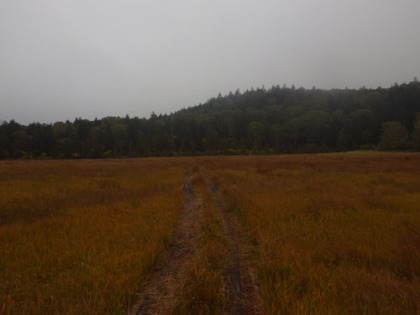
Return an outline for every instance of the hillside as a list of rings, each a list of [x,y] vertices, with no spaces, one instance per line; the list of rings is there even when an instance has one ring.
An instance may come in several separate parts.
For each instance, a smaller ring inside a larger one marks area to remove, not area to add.
[[[84,158],[231,154],[323,152],[355,150],[362,149],[395,150],[420,150],[420,83],[415,79],[412,83],[396,85],[389,88],[365,89],[325,90],[275,86],[269,89],[261,88],[235,93],[210,99],[205,103],[166,115],[159,115],[152,114],[150,118],[108,117],[91,121],[79,118],[73,121],[59,122],[52,124],[31,123],[27,127],[14,121],[4,122],[0,125],[0,158],[37,158],[42,157],[65,158]]]

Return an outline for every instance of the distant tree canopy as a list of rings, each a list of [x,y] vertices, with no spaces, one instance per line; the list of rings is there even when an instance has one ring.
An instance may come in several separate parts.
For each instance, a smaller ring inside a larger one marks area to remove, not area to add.
[[[32,123],[27,126],[21,125],[14,121],[4,122],[0,125],[0,158],[87,158],[227,154],[323,152],[362,149],[397,150],[420,150],[420,83],[415,80],[409,84],[395,85],[387,89],[363,89],[328,90],[279,87],[251,89],[242,93],[238,90],[234,93],[210,99],[204,104],[189,108],[167,115],[157,115],[153,113],[150,118],[108,117],[91,121],[79,118],[71,122],[57,122],[53,124]]]

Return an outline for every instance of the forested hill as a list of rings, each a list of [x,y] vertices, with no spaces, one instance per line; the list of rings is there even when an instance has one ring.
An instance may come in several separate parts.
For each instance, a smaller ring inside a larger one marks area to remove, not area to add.
[[[150,118],[110,117],[91,121],[78,118],[73,122],[59,122],[52,124],[33,123],[27,126],[20,125],[14,121],[4,122],[0,125],[0,158],[35,158],[42,157],[65,158],[86,158],[222,154],[320,152],[365,149],[392,150],[420,150],[420,83],[416,80],[408,84],[396,85],[386,89],[328,90],[280,87],[264,88],[242,92],[236,92],[210,99],[204,104],[179,111],[169,115],[158,115],[152,114]]]

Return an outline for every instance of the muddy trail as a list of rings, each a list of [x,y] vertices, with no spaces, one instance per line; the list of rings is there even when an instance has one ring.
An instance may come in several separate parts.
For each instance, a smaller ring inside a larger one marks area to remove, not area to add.
[[[184,179],[183,187],[184,199],[184,207],[176,227],[174,238],[167,252],[160,262],[151,276],[146,281],[142,290],[138,295],[137,302],[132,308],[129,313],[134,315],[147,314],[170,314],[176,297],[177,292],[179,292],[183,276],[188,270],[188,261],[193,255],[195,250],[194,245],[194,240],[199,233],[197,223],[201,217],[200,202],[195,197],[194,190],[191,181],[191,174],[188,172]]]
[[[236,215],[230,211],[224,199],[217,186],[209,177],[205,172],[203,177],[214,198],[223,218],[224,231],[227,241],[227,253],[224,276],[225,280],[225,290],[227,305],[226,314],[262,314],[261,299],[259,289],[253,271],[252,264],[249,258],[251,247],[248,240]]]
[[[143,285],[141,291],[138,295],[137,302],[131,309],[128,314],[171,314],[177,295],[182,289],[182,280],[188,272],[189,263],[196,251],[195,241],[200,234],[200,227],[198,223],[203,214],[202,201],[195,194],[191,179],[193,174],[187,173],[183,181],[184,207],[176,227],[173,241],[153,272]],[[201,175],[213,197],[223,219],[223,229],[226,239],[227,251],[224,272],[224,295],[225,305],[224,314],[261,314],[259,289],[252,271],[252,265],[249,258],[250,246],[237,217],[229,210],[223,197],[218,188],[204,171]]]

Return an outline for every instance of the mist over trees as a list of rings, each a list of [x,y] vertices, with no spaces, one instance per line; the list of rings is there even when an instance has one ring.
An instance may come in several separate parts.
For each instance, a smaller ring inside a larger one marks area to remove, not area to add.
[[[78,118],[73,121],[59,122],[52,124],[33,123],[25,126],[14,121],[4,122],[0,125],[0,158],[90,158],[230,154],[267,153],[294,153],[342,151],[364,149],[393,150],[420,150],[420,83],[415,79],[412,83],[395,85],[390,88],[327,90],[275,86],[269,89],[259,88],[242,92],[238,91],[210,99],[204,104],[189,108],[167,115],[152,114],[150,118],[110,117],[92,120]]]

